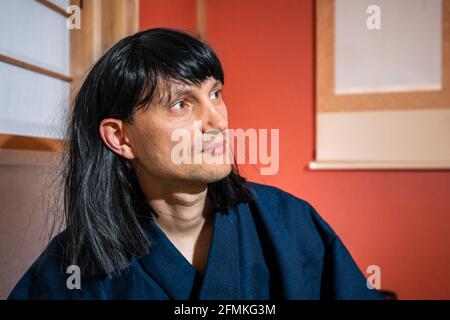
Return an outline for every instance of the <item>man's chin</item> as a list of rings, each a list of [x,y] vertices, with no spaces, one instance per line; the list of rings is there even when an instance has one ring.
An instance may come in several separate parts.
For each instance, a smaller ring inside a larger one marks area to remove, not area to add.
[[[201,181],[208,184],[211,183],[221,180],[229,175],[233,167],[229,164],[222,164],[220,165],[206,165],[202,166],[201,170],[196,172],[196,176],[192,178]]]

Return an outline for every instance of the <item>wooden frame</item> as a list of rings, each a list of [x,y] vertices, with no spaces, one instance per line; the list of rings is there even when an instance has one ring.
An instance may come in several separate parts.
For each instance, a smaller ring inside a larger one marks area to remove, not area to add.
[[[84,76],[91,66],[101,55],[105,51],[121,38],[129,34],[139,31],[139,0],[71,0],[70,4],[79,6],[81,10],[81,29],[70,30],[70,75],[66,75],[19,60],[13,57],[0,54],[0,61],[54,78],[71,83],[71,98],[81,83]],[[63,147],[62,140],[4,134],[0,134],[0,149],[13,149],[55,152],[61,152]],[[35,0],[39,3],[65,17],[69,16],[66,10],[47,0]]]
[[[383,114],[393,114],[397,112],[384,112],[388,111],[415,111],[414,116],[418,119],[427,112],[440,114],[434,116],[433,120],[436,125],[432,133],[426,132],[421,138],[426,137],[430,138],[438,132],[443,139],[447,137],[447,129],[435,129],[444,127],[440,124],[447,119],[450,112],[450,1],[442,0],[442,37],[441,56],[442,86],[440,90],[428,91],[417,91],[386,93],[367,93],[335,94],[335,0],[315,0],[316,68],[315,82],[316,88],[316,148],[322,143],[322,154],[319,156],[320,148],[315,150],[314,160],[309,163],[309,169],[314,170],[448,170],[450,166],[450,159],[431,155],[426,160],[417,158],[387,159],[363,159],[364,154],[360,153],[361,160],[354,157],[345,158],[346,155],[335,158],[329,153],[324,155],[323,145],[328,143],[328,152],[331,146],[339,146],[339,137],[343,136],[339,130],[344,130],[355,127],[365,119],[360,116],[371,112],[371,116]],[[327,139],[324,138],[324,129],[321,137],[318,129],[320,123],[328,123]],[[347,128],[342,118],[345,114],[353,114]],[[338,132],[336,140],[330,139],[330,130]],[[353,144],[355,140],[342,148],[347,152],[348,148],[359,144]],[[412,118],[408,118],[407,124],[402,123],[403,129],[411,125]],[[424,139],[418,144],[423,147],[428,140]],[[447,151],[439,147],[443,144],[441,139],[436,149]],[[374,126],[383,129],[377,121]],[[372,135],[369,139],[371,143],[378,140],[374,140]],[[403,142],[401,138],[391,143]],[[329,128],[330,123],[336,126]],[[438,118],[444,114],[446,118]],[[401,123],[402,119],[398,119],[397,123]],[[428,114],[426,119],[431,120]],[[416,134],[421,134],[419,129]],[[393,115],[390,119],[395,119]]]

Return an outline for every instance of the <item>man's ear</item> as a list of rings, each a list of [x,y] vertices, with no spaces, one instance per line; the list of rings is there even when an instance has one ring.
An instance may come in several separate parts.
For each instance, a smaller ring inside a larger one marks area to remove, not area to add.
[[[120,120],[112,118],[107,118],[102,120],[99,126],[99,133],[102,140],[113,152],[120,155],[126,159],[130,160],[135,159],[135,155],[130,141],[130,137],[128,137],[128,131],[126,130],[124,122]]]

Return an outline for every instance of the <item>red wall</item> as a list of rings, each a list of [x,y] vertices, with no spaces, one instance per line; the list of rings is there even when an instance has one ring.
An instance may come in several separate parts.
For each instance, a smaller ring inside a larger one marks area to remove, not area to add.
[[[229,110],[230,128],[280,128],[280,170],[276,176],[260,176],[256,166],[244,166],[244,174],[252,180],[278,186],[310,202],[342,238],[363,272],[371,264],[380,265],[382,274],[381,284],[384,289],[395,290],[401,299],[450,299],[450,171],[311,171],[307,169],[308,162],[314,159],[314,22],[313,0],[207,0],[207,23],[206,38],[221,58],[225,71],[225,83],[224,96]],[[141,0],[141,28],[169,26],[195,31],[195,0]]]
[[[140,29],[143,30],[156,27],[168,27],[196,32],[196,0],[140,0]]]

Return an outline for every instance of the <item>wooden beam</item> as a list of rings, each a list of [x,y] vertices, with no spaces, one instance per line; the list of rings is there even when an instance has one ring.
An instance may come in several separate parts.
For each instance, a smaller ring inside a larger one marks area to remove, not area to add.
[[[71,82],[73,77],[52,71],[48,69],[37,66],[8,56],[1,54],[0,55],[0,61],[6,63],[19,67],[35,72],[67,82]]]
[[[197,31],[200,36],[200,38],[204,40],[206,36],[206,0],[197,0],[196,3],[196,13]]]
[[[63,141],[58,139],[42,138],[21,136],[15,135],[4,134],[0,134],[0,149],[8,149],[31,150],[41,151],[58,152],[62,152],[63,148]]]
[[[65,17],[69,17],[70,15],[71,14],[67,13],[65,9],[58,6],[50,1],[46,0],[35,0],[39,3],[56,12],[59,14],[60,14]]]

